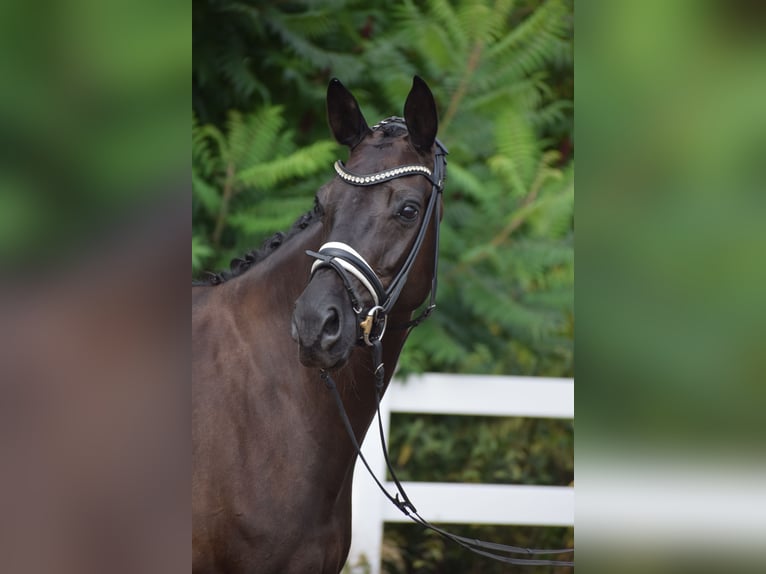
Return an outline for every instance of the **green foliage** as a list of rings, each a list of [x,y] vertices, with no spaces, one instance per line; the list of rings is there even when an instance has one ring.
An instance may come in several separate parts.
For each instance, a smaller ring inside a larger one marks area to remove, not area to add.
[[[567,567],[543,566],[515,567],[475,555],[464,549],[455,550],[455,545],[434,533],[414,524],[387,524],[384,529],[382,573],[391,574],[439,574],[444,573],[475,574],[505,574],[518,572],[526,574],[571,574],[573,568]],[[454,524],[442,525],[452,533],[469,538],[490,540],[502,544],[539,548],[574,547],[574,533],[572,528],[558,527],[477,526]]]
[[[393,113],[399,116],[414,73],[424,77],[433,90],[440,110],[439,137],[450,150],[441,243],[438,311],[412,333],[400,359],[399,370],[566,376],[573,374],[574,178],[572,110],[572,0],[403,0],[399,2],[343,0],[278,3],[212,0],[195,3],[193,102],[194,271],[223,268],[229,259],[250,249],[309,209],[314,191],[333,175],[331,163],[346,153],[328,140],[324,104],[327,81],[335,75],[354,92],[370,124]],[[572,424],[522,419],[473,420],[461,417],[400,418],[392,427],[391,443],[407,479],[558,484],[572,481]],[[502,572],[503,567],[473,557],[414,527],[399,525],[386,528],[387,572]],[[518,545],[558,547],[572,543],[572,529],[455,527],[469,535]]]
[[[392,435],[391,450],[398,454],[394,460],[400,479],[447,482],[478,482],[510,484],[525,480],[525,484],[546,485],[567,485],[573,482],[573,462],[571,456],[573,437],[573,422],[564,420],[508,417],[476,417],[437,415],[412,415],[397,413],[392,417],[391,428],[403,430]],[[444,444],[451,446],[445,451]]]
[[[322,106],[323,92],[316,88],[326,80],[327,70],[333,70],[352,86],[365,72],[364,63],[357,57],[365,32],[365,23],[375,18],[386,7],[384,2],[367,2],[360,0],[332,0],[328,1],[298,0],[288,3],[277,3],[260,0],[201,0],[194,3],[193,53],[194,59],[193,86],[193,101],[195,110],[204,121],[223,124],[229,109],[247,110],[277,102],[288,105],[295,117],[319,120],[322,127],[326,124],[315,109]]]
[[[335,155],[335,144],[327,139],[298,150],[293,140],[293,132],[285,129],[282,107],[268,105],[246,116],[235,110],[229,111],[225,131],[211,124],[200,125],[194,115],[192,123],[192,176],[194,227],[192,269],[195,273],[209,263],[221,266],[263,237],[289,225],[301,211],[306,211],[307,203],[304,188],[306,178],[324,171]],[[265,193],[280,186],[280,195]]]
[[[520,120],[517,110],[510,108],[496,119],[494,130],[495,149],[484,165],[467,172],[463,166],[450,164],[449,194],[443,230],[439,301],[440,311],[413,336],[402,357],[401,367],[405,370],[442,370],[470,372],[530,374],[565,376],[572,373],[573,287],[573,167],[559,168],[560,153],[545,150],[529,124]]]
[[[197,235],[192,235],[192,269],[199,269],[204,261],[214,254],[212,247],[208,244],[204,238]]]

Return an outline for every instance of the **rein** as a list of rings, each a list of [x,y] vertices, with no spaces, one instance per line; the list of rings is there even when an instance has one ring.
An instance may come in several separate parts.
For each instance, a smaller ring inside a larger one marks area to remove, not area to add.
[[[379,363],[375,371],[375,385],[376,409],[380,439],[386,465],[395,485],[397,492],[392,495],[374,473],[364,455],[352,427],[336,385],[329,372],[323,369],[320,372],[321,379],[332,394],[344,425],[356,452],[369,474],[386,498],[406,516],[416,523],[478,555],[508,564],[534,566],[574,566],[574,561],[514,557],[505,554],[542,555],[573,553],[575,549],[533,549],[495,543],[457,535],[434,525],[420,515],[408,496],[390,461],[380,414],[380,403],[384,380],[383,363],[379,361],[382,354],[379,340],[373,345],[373,351],[376,356],[374,362]]]
[[[341,161],[335,161],[334,168],[341,180],[354,186],[365,187],[402,177],[418,175],[428,178],[432,185],[432,192],[418,234],[402,267],[386,289],[372,268],[358,252],[343,242],[328,242],[321,246],[318,252],[307,250],[306,254],[316,259],[311,268],[311,277],[319,269],[328,267],[336,271],[341,278],[349,295],[361,334],[359,341],[372,348],[375,383],[376,408],[380,438],[385,461],[398,492],[392,495],[375,475],[362,452],[334,380],[326,369],[320,369],[320,377],[332,394],[344,425],[356,452],[370,475],[388,500],[413,521],[476,554],[502,562],[515,565],[544,566],[575,566],[572,561],[512,557],[505,554],[538,555],[572,553],[575,549],[530,549],[489,542],[455,535],[430,523],[419,514],[407,495],[391,464],[380,415],[380,404],[385,378],[381,341],[386,329],[388,315],[397,301],[407,281],[409,273],[422,245],[430,223],[434,220],[435,244],[434,270],[429,304],[416,318],[397,328],[410,329],[427,319],[435,308],[437,285],[439,238],[439,218],[434,214],[444,186],[447,150],[438,139],[433,172],[424,165],[407,165],[371,174],[358,174],[348,171]],[[350,277],[356,278],[372,297],[373,305],[367,310],[360,304],[351,285]],[[393,117],[382,121],[372,129],[388,123],[404,124],[403,118]]]

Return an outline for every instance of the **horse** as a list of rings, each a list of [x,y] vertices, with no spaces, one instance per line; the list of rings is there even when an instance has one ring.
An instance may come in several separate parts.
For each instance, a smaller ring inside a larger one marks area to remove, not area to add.
[[[277,235],[262,248],[232,262],[231,269],[192,286],[192,564],[194,573],[338,574],[348,557],[351,535],[351,486],[357,452],[325,382],[333,380],[356,442],[363,440],[376,410],[376,385],[384,392],[411,327],[433,309],[446,151],[436,137],[438,124],[435,100],[427,84],[416,75],[404,105],[404,117],[392,117],[369,127],[354,96],[335,78],[328,84],[326,105],[329,126],[337,142],[349,148],[349,160],[335,162],[335,177],[317,191],[313,209],[298,219],[289,232]],[[412,317],[431,294],[431,302],[416,319]]]

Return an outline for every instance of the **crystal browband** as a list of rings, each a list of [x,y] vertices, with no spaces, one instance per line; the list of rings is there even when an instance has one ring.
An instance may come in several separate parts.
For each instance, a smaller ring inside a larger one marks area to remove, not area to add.
[[[368,175],[361,175],[355,174],[346,170],[342,162],[339,160],[334,163],[335,170],[339,177],[348,183],[359,186],[367,186],[379,183],[400,177],[411,175],[424,175],[430,180],[433,172],[425,166],[421,165],[417,165],[403,166]]]

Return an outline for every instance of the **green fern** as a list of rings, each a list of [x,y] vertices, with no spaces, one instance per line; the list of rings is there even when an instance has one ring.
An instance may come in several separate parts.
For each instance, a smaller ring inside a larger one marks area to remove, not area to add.
[[[194,116],[192,126],[192,181],[195,221],[203,224],[206,243],[198,238],[198,262],[209,255],[208,249],[215,250],[221,265],[236,255],[243,244],[249,249],[262,240],[261,235],[268,231],[275,232],[294,219],[311,204],[302,193],[296,200],[295,181],[323,172],[328,173],[337,147],[334,142],[320,141],[311,146],[297,149],[291,133],[284,131],[283,109],[277,106],[265,106],[247,115],[233,109],[228,114],[225,131],[211,124],[201,125]],[[285,186],[278,195],[269,193],[278,186]],[[236,234],[228,233],[236,228]],[[304,190],[299,184],[296,189]]]
[[[200,270],[205,261],[209,259],[213,254],[213,250],[211,246],[207,244],[205,239],[197,235],[192,235],[192,271],[194,273]]]
[[[277,184],[295,177],[305,177],[328,167],[332,162],[337,145],[333,142],[323,141],[296,151],[289,156],[276,158],[270,161],[255,165],[239,172],[236,177],[245,185],[258,189],[268,189],[273,187]]]

